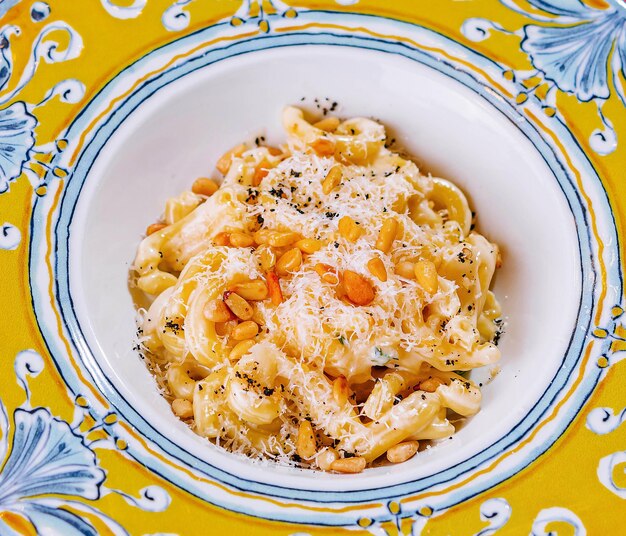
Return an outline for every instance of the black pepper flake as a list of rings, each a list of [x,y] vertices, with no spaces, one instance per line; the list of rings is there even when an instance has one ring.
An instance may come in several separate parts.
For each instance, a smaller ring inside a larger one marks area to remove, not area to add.
[[[256,219],[259,225],[263,225],[264,223],[264,219],[262,215],[257,215],[257,217]]]

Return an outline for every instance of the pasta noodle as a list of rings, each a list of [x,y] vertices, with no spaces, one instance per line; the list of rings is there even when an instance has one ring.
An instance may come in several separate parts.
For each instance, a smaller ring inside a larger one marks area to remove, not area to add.
[[[371,119],[325,120],[317,127],[297,108],[287,107],[282,116],[288,140],[281,148],[239,145],[221,157],[216,166],[225,176],[220,186],[208,179],[199,179],[189,191],[167,201],[163,220],[140,244],[132,270],[135,284],[153,300],[148,310],[140,309],[139,328],[141,348],[175,412],[199,434],[233,452],[342,473],[359,471],[385,454],[395,463],[414,455],[422,443],[451,436],[456,421],[480,411],[481,391],[463,372],[498,362],[500,353],[493,341],[499,336],[500,307],[489,287],[500,260],[498,247],[473,229],[472,214],[463,192],[449,181],[421,174],[414,163],[387,148],[385,128]]]

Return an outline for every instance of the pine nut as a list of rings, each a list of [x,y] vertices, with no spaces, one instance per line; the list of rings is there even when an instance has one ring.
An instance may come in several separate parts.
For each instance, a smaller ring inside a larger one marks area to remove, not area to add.
[[[252,347],[256,344],[256,341],[250,339],[246,340],[243,340],[239,342],[234,346],[229,355],[229,360],[232,362],[236,362],[249,352]]]
[[[188,400],[177,398],[172,401],[172,409],[175,415],[183,419],[191,418],[193,415],[193,407],[192,403]]]
[[[163,229],[168,226],[164,223],[154,223],[150,225],[149,225],[146,230],[146,236],[148,236],[157,232]]]
[[[268,242],[270,246],[277,247],[285,247],[293,244],[300,239],[300,235],[296,233],[292,232],[274,232],[269,235]]]
[[[230,245],[230,243],[229,234],[224,232],[220,232],[213,237],[213,243],[217,246],[226,246]]]
[[[336,130],[340,123],[340,120],[336,117],[327,117],[313,124],[313,126],[319,129],[329,132]]]
[[[243,298],[237,294],[231,291],[226,291],[223,295],[223,300],[231,311],[241,320],[249,320],[253,315],[253,310],[249,303]]]
[[[497,268],[501,268],[502,264],[502,256],[501,252],[499,248],[497,248],[496,253],[496,260],[495,267]]]
[[[231,334],[231,337],[236,340],[241,341],[248,339],[251,339],[257,335],[259,330],[259,327],[257,323],[251,320],[248,320],[241,323],[234,328]]]
[[[304,253],[311,254],[316,252],[320,250],[322,246],[322,242],[318,240],[314,239],[302,239],[295,243],[296,247],[297,247]]]
[[[239,324],[236,320],[232,320],[227,322],[221,322],[215,323],[215,330],[217,335],[221,337],[226,337],[231,335],[233,329]]]
[[[318,453],[316,460],[317,466],[322,470],[326,471],[330,470],[332,463],[339,458],[338,452],[335,449],[329,448],[326,450],[324,450]]]
[[[227,322],[234,319],[234,315],[224,302],[223,300],[217,299],[207,302],[203,311],[203,313],[206,319],[212,322]]]
[[[270,235],[274,232],[266,229],[262,229],[257,231],[252,235],[256,244],[260,245],[267,244],[270,236]]]
[[[218,160],[216,164],[216,168],[223,174],[226,175],[228,172],[232,163],[233,157],[241,156],[246,149],[246,146],[243,144],[239,144],[223,154]]]
[[[377,249],[385,253],[389,252],[393,243],[395,239],[398,228],[398,221],[394,218],[387,218],[383,223],[378,236],[375,246]]]
[[[272,269],[275,265],[276,261],[276,256],[273,250],[267,244],[263,244],[256,249],[256,253],[258,257],[259,261],[259,265],[261,269],[265,272]]]
[[[299,248],[292,248],[283,254],[278,260],[276,264],[276,271],[279,276],[284,276],[299,269],[302,263],[302,254]]]
[[[332,387],[333,397],[336,402],[340,405],[344,405],[348,401],[349,391],[348,382],[344,376],[340,376],[334,379]]]
[[[334,268],[329,265],[322,263],[317,263],[313,269],[317,272],[321,279],[330,284],[335,285],[339,284],[340,278],[337,272]]]
[[[412,457],[417,453],[419,446],[418,441],[407,441],[398,444],[388,449],[387,454],[387,459],[392,463],[401,463],[406,461]]]
[[[270,299],[273,305],[277,306],[281,304],[283,300],[282,292],[277,274],[273,271],[268,271],[266,275],[267,282],[269,290]]]
[[[310,144],[311,148],[320,156],[330,156],[334,155],[335,151],[335,142],[329,139],[325,138],[319,138],[314,141]]]
[[[394,270],[397,275],[406,279],[414,280],[416,276],[415,271],[416,267],[415,263],[407,261],[401,261],[396,264]]]
[[[348,216],[344,216],[339,220],[338,227],[340,235],[351,242],[356,242],[361,235],[362,234],[362,230],[352,218]]]
[[[368,281],[362,276],[350,270],[346,270],[343,274],[343,282],[348,299],[354,304],[364,306],[372,302],[374,298],[374,290],[370,282]]]
[[[207,178],[200,178],[195,180],[191,188],[192,192],[196,194],[206,196],[208,197],[212,195],[219,189],[219,185],[211,179]]]
[[[239,247],[243,248],[250,247],[254,244],[254,240],[252,236],[246,234],[241,232],[234,232],[229,235],[229,240],[231,245],[235,247]]]
[[[344,473],[349,473],[353,474],[362,472],[366,466],[366,462],[365,458],[356,456],[354,457],[337,459],[331,463],[330,468],[333,471]]]
[[[384,265],[383,261],[378,257],[374,257],[367,263],[367,267],[371,274],[378,278],[380,281],[385,282],[387,281],[387,272]]]
[[[299,456],[304,459],[311,459],[316,453],[316,445],[315,438],[311,423],[307,420],[303,420],[300,424],[296,444],[296,451]]]
[[[329,194],[332,190],[340,184],[342,177],[341,169],[339,165],[334,165],[329,171],[322,183],[322,190],[325,195]]]
[[[230,289],[246,300],[251,301],[261,301],[267,298],[269,293],[268,288],[265,282],[259,279],[237,284],[232,286]]]
[[[252,185],[255,187],[259,186],[264,178],[268,175],[269,171],[267,168],[269,167],[269,163],[264,158],[258,165],[255,169],[255,173],[254,173],[252,181]]]
[[[434,264],[430,261],[418,261],[415,266],[415,276],[418,282],[426,292],[432,295],[436,293],[438,289],[438,275]]]
[[[270,155],[274,156],[278,156],[283,154],[283,151],[279,148],[274,147],[270,146],[268,146],[266,147]]]
[[[440,378],[432,377],[422,381],[419,385],[419,389],[423,391],[432,393],[436,391],[438,387],[444,383]]]

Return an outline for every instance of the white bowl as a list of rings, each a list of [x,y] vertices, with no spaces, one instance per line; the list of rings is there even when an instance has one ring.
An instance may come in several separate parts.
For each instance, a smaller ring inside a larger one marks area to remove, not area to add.
[[[575,326],[581,286],[580,264],[574,219],[565,198],[545,161],[512,121],[466,87],[425,66],[397,56],[351,48],[318,46],[274,49],[228,59],[182,77],[148,98],[125,120],[99,154],[85,182],[71,223],[70,254],[70,288],[77,317],[95,360],[120,394],[157,432],[196,457],[238,477],[305,490],[355,490],[381,487],[410,481],[442,471],[477,454],[506,434],[531,410],[548,387],[561,362]],[[483,388],[483,409],[451,439],[401,465],[371,469],[354,476],[322,474],[252,463],[223,451],[193,433],[175,417],[157,391],[152,377],[134,351],[135,313],[127,285],[129,267],[146,226],[160,216],[166,199],[189,187],[196,177],[213,175],[215,160],[229,147],[262,134],[273,144],[284,139],[279,120],[283,106],[302,103],[311,106],[313,98],[329,98],[341,104],[338,111],[343,118],[362,115],[380,119],[423,168],[455,182],[468,194],[477,216],[479,230],[502,247],[504,262],[494,287],[508,322],[501,343],[501,372]]]

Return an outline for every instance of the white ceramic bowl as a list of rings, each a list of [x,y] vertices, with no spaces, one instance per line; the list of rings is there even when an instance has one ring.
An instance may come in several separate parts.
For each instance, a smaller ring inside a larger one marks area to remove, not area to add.
[[[99,154],[82,190],[72,224],[70,286],[78,319],[97,362],[124,398],[160,433],[189,452],[233,474],[263,482],[277,482],[302,489],[343,490],[385,486],[437,473],[483,450],[505,434],[534,406],[560,365],[575,323],[581,283],[574,219],[550,169],[513,122],[467,88],[433,70],[397,56],[357,49],[318,46],[275,49],[229,59],[188,75],[156,92],[130,115]],[[502,358],[500,375],[483,388],[483,409],[451,439],[400,466],[376,468],[355,476],[325,474],[314,477],[311,472],[258,465],[220,450],[195,434],[174,417],[144,365],[132,350],[135,332],[133,303],[127,287],[128,269],[145,227],[161,214],[166,199],[189,187],[195,177],[213,175],[215,161],[227,148],[263,133],[272,144],[284,139],[280,124],[281,109],[288,104],[300,104],[301,97],[337,100],[341,117],[364,116],[379,118],[425,169],[456,182],[468,195],[478,216],[479,230],[502,247],[504,262],[494,285],[508,323],[501,342]]]

